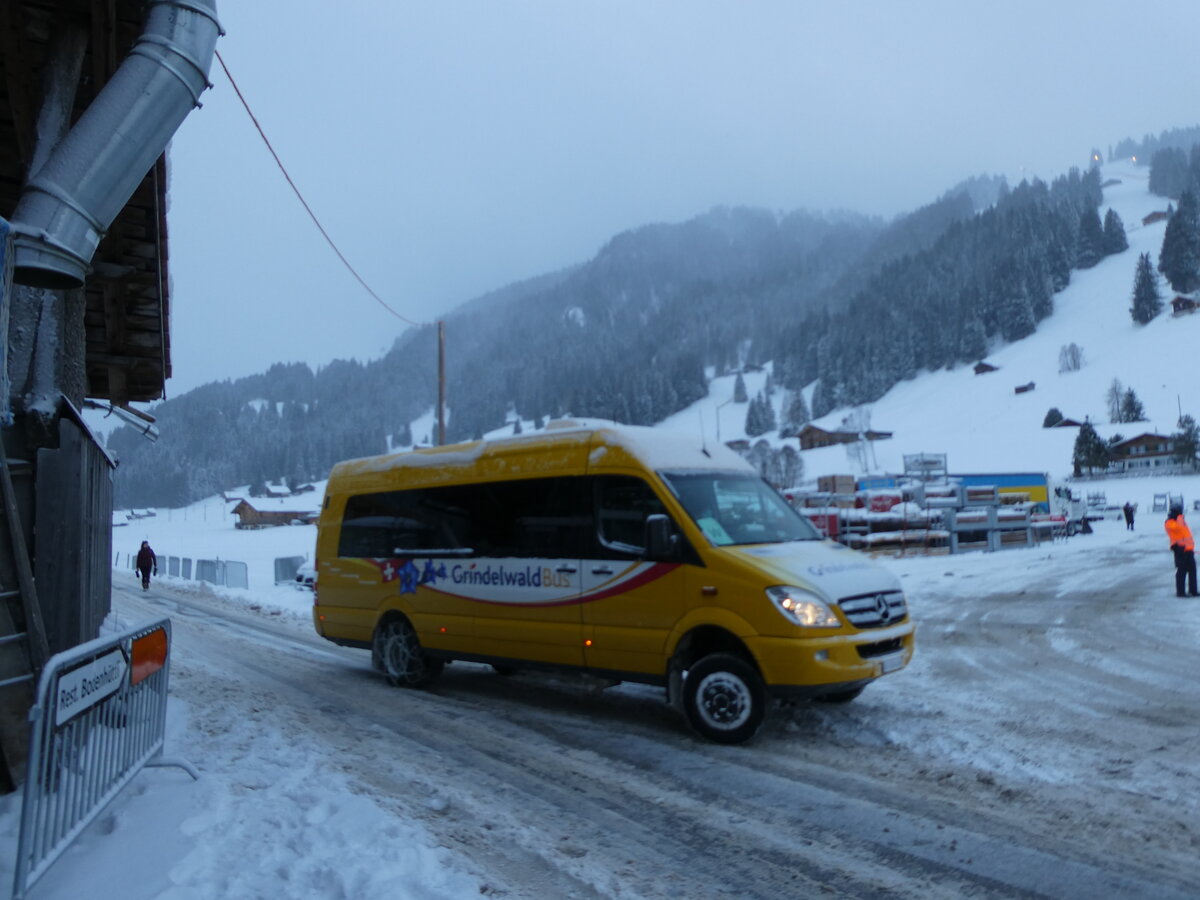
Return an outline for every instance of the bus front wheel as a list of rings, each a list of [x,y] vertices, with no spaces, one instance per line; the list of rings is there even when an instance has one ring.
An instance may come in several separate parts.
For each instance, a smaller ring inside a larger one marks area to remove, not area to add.
[[[766,694],[762,679],[752,665],[739,657],[726,653],[714,653],[700,659],[687,671],[683,686],[683,704],[685,713],[692,728],[702,736],[717,743],[734,744],[749,740],[757,731],[765,716]]]
[[[432,659],[425,654],[421,647],[415,630],[407,620],[394,618],[380,624],[375,631],[372,657],[378,662],[378,667],[392,685],[406,687],[420,687],[430,682],[440,673],[444,665],[441,660]]]

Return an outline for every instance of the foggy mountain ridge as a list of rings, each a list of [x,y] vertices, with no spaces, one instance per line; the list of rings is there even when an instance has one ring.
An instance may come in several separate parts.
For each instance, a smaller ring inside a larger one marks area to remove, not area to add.
[[[519,418],[538,422],[568,413],[650,425],[706,396],[708,376],[772,360],[782,387],[793,390],[817,380],[812,416],[875,397],[920,370],[982,359],[990,340],[1012,340],[1049,313],[1052,292],[1064,286],[1074,263],[1080,215],[1100,203],[1098,173],[1074,171],[1048,185],[1036,181],[1009,191],[1002,179],[979,178],[890,223],[851,213],[773,212],[742,207],[719,207],[683,223],[648,225],[617,234],[588,262],[510,285],[466,303],[445,317],[449,441],[471,439]],[[337,460],[376,454],[431,438],[410,428],[436,401],[436,337],[433,325],[405,331],[382,358],[366,362],[338,360],[313,372],[306,364],[274,364],[261,375],[206,385],[155,406],[162,438],[152,445],[129,427],[111,433],[108,447],[121,461],[115,485],[117,506],[174,506],[238,485],[287,478],[297,481],[319,480]],[[932,325],[954,337],[925,347],[917,337]],[[930,302],[930,283],[945,285],[949,299]],[[991,191],[997,199],[980,214],[975,210]]]

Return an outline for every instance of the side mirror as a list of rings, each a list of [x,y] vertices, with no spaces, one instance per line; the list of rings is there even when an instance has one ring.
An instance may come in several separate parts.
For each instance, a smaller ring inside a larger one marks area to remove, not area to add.
[[[672,531],[672,524],[669,516],[662,514],[653,514],[646,517],[644,528],[645,535],[644,540],[646,558],[653,561],[670,559],[674,557],[676,550],[676,538]]]

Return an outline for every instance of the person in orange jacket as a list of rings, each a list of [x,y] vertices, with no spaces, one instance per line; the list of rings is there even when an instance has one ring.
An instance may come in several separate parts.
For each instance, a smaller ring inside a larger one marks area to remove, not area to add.
[[[1182,508],[1174,505],[1170,510],[1165,523],[1165,527],[1175,559],[1176,594],[1180,597],[1185,596],[1184,589],[1186,579],[1188,590],[1187,596],[1200,596],[1197,587],[1197,570],[1194,551],[1194,538],[1184,518]]]

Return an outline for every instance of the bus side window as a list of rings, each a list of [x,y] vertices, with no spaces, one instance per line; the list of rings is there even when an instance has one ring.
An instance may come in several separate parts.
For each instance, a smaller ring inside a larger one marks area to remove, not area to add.
[[[584,479],[577,477],[561,477],[486,484],[481,486],[485,498],[480,499],[487,509],[480,511],[480,519],[487,519],[485,530],[493,548],[489,555],[500,557],[580,559],[591,525]]]
[[[397,551],[434,551],[470,547],[466,533],[466,519],[462,511],[442,489],[419,489],[408,491],[395,491],[353,496],[348,499],[339,537],[338,556],[354,558],[389,558],[397,555]]]
[[[629,476],[602,475],[594,478],[597,533],[601,558],[627,559],[644,555],[644,524],[647,516],[653,514],[666,514],[666,509],[647,483],[637,477]]]

